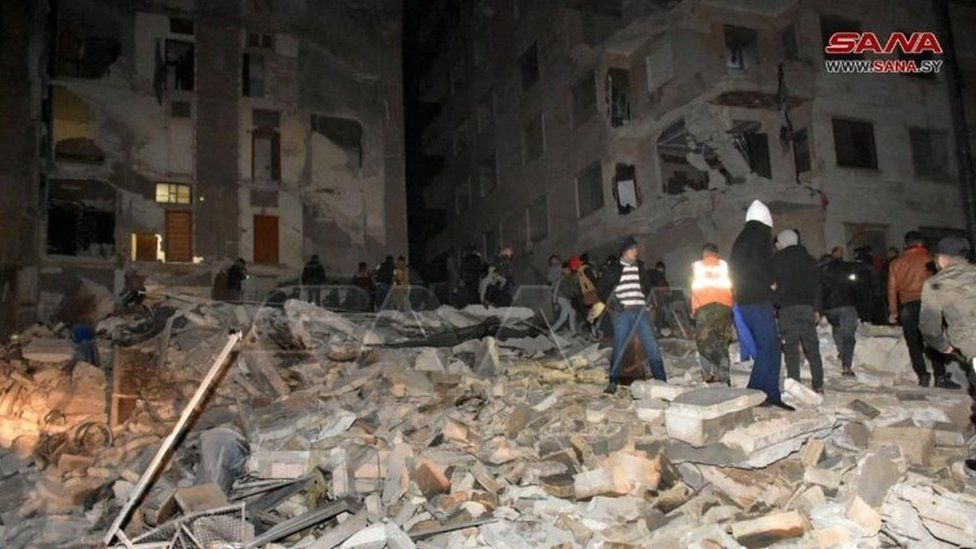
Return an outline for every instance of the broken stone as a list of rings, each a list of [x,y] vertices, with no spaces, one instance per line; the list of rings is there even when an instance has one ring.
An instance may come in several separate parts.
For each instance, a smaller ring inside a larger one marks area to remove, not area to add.
[[[422,458],[412,472],[411,477],[423,494],[429,498],[436,494],[443,493],[449,493],[451,488],[450,480],[446,476],[442,467],[427,459]]]
[[[188,514],[217,508],[226,506],[228,502],[227,497],[218,485],[213,483],[195,486],[178,488],[175,492],[175,499],[184,513]]]
[[[726,387],[697,389],[680,395],[675,398],[665,414],[665,423],[669,436],[699,447],[718,441],[727,431],[752,420],[752,408],[762,403],[765,399],[765,395],[759,391]]]
[[[637,380],[630,384],[629,390],[633,398],[641,400],[648,399],[652,399],[668,401],[672,401],[682,394],[692,390],[694,388],[662,382],[658,380]]]
[[[586,499],[594,496],[606,494],[614,494],[616,489],[611,472],[605,468],[600,468],[582,472],[573,477],[574,485],[574,492],[576,499]]]
[[[925,466],[929,465],[934,448],[935,440],[933,430],[919,427],[900,427],[890,426],[875,428],[871,434],[871,446],[875,447],[887,445],[894,445],[899,447],[902,453],[911,464]]]
[[[867,536],[874,536],[879,532],[882,526],[882,518],[879,512],[866,503],[860,497],[855,496],[848,507],[847,512],[847,516],[861,527]]]
[[[643,421],[651,423],[663,419],[668,406],[666,402],[661,400],[646,399],[648,400],[638,400],[635,405],[637,418]]]
[[[414,361],[414,369],[419,371],[440,372],[444,372],[446,362],[441,352],[435,348],[423,348]]]
[[[795,379],[790,378],[786,378],[783,386],[784,392],[796,400],[808,406],[820,406],[823,402],[823,395],[816,392]]]
[[[749,547],[764,546],[782,540],[801,536],[805,533],[807,526],[806,520],[797,511],[790,511],[738,522],[732,524],[732,536],[740,543]]]
[[[497,340],[493,337],[489,336],[482,339],[475,352],[473,372],[480,377],[494,377],[500,373],[500,362],[498,345]]]
[[[804,448],[801,457],[801,462],[804,466],[809,467],[817,465],[823,455],[825,447],[824,439],[814,438],[809,438]]]
[[[32,362],[49,363],[62,363],[69,362],[75,356],[75,349],[73,343],[65,339],[48,337],[46,338],[35,338],[22,348],[21,352],[24,359]]]
[[[814,467],[806,467],[803,478],[804,482],[820,486],[828,493],[835,493],[839,487],[841,480],[841,475],[834,471],[822,469]]]

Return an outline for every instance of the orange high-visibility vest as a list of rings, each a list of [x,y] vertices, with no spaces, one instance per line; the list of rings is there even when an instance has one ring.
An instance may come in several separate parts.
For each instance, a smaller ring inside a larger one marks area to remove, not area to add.
[[[693,264],[692,294],[691,301],[692,312],[703,306],[713,303],[719,303],[729,307],[733,306],[732,285],[727,262],[716,257],[708,257]]]

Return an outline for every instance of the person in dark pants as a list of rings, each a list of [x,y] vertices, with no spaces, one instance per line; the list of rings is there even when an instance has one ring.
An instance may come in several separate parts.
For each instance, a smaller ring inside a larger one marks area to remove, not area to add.
[[[732,314],[733,296],[728,264],[720,258],[718,246],[713,243],[708,243],[703,246],[701,259],[692,265],[693,272],[691,302],[692,316],[695,320],[695,338],[703,380],[707,383],[717,382],[730,386],[730,371],[729,348],[732,338]]]
[[[321,264],[317,255],[313,255],[303,268],[301,279],[301,285],[305,288],[307,301],[316,305],[321,305],[321,287],[326,281],[326,274],[323,265]]]
[[[395,268],[393,257],[391,255],[387,255],[382,263],[378,266],[376,274],[376,287],[375,306],[378,310],[382,308],[386,305],[386,300],[394,284]]]
[[[813,390],[819,393],[823,393],[823,369],[816,326],[819,321],[821,308],[821,285],[816,261],[799,242],[798,234],[792,230],[783,230],[777,237],[776,245],[779,250],[773,257],[776,286],[776,298],[779,306],[778,317],[788,377],[800,382],[800,346],[809,365]]]
[[[248,276],[245,259],[239,257],[232,266],[228,269],[227,276],[227,293],[228,301],[240,301],[242,297],[242,286],[243,282]]]
[[[604,392],[610,394],[616,393],[620,376],[622,359],[631,336],[636,333],[643,347],[647,361],[647,368],[655,379],[666,382],[667,378],[664,363],[654,335],[646,304],[648,299],[651,283],[644,265],[638,258],[637,242],[631,236],[621,242],[618,263],[609,266],[597,286],[598,295],[611,312],[613,328],[613,346],[608,385]]]
[[[374,302],[375,298],[376,286],[373,275],[366,262],[359,262],[356,273],[352,276],[352,284],[365,292],[368,297],[367,301],[363,304],[366,309],[371,311],[375,307]]]
[[[825,315],[832,328],[832,333],[842,367],[842,374],[846,376],[854,376],[852,365],[856,341],[856,333],[859,323],[859,319],[856,307],[855,288],[857,277],[854,265],[843,260],[843,248],[835,247],[832,251],[830,258],[821,268],[822,301]]]
[[[95,330],[89,322],[85,321],[80,321],[72,327],[71,338],[75,346],[75,361],[83,361],[96,367],[100,366],[100,356],[95,335]]]
[[[460,267],[461,280],[464,288],[463,297],[461,306],[476,304],[480,304],[480,281],[487,273],[487,265],[481,255],[473,246],[462,260]]]
[[[779,385],[779,375],[781,367],[780,337],[777,328],[773,304],[775,284],[773,261],[772,217],[769,209],[760,200],[754,200],[747,211],[745,226],[734,242],[729,260],[734,295],[742,322],[749,331],[755,343],[756,356],[747,388],[762,390],[767,396],[764,406],[775,406],[791,411],[795,409],[782,401]]]
[[[889,269],[888,294],[889,311],[897,311],[889,314],[889,323],[900,323],[908,349],[913,369],[918,377],[919,385],[928,386],[932,376],[928,373],[925,358],[925,344],[919,328],[922,288],[934,269],[929,265],[932,261],[921,234],[916,231],[909,231],[905,236],[905,251],[892,262]],[[931,357],[935,379],[934,385],[941,388],[956,389],[961,388],[946,375],[944,356],[932,353]]]

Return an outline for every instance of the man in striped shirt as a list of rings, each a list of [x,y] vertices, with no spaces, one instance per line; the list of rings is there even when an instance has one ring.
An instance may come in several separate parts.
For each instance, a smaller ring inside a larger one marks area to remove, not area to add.
[[[611,312],[614,339],[609,380],[605,393],[612,394],[616,392],[620,376],[622,357],[632,334],[636,333],[644,349],[649,372],[655,379],[666,381],[665,367],[654,334],[653,327],[646,304],[651,287],[650,277],[642,262],[638,258],[638,244],[631,236],[622,241],[619,252],[619,261],[609,266],[598,284],[598,294]]]

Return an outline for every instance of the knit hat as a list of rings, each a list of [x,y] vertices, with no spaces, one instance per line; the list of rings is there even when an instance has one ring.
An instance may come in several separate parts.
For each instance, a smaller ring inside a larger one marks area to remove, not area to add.
[[[957,257],[965,257],[971,249],[970,243],[966,238],[955,236],[948,236],[941,239],[938,243],[936,249],[936,254]]]
[[[795,231],[791,229],[787,229],[779,233],[776,240],[780,247],[783,248],[796,245],[799,243],[799,239],[798,235]]]
[[[580,269],[582,265],[582,262],[579,256],[573,256],[569,261],[569,268],[574,272]]]
[[[747,211],[746,220],[747,222],[752,221],[758,221],[772,229],[773,224],[771,214],[767,206],[759,200],[754,200],[751,204]]]
[[[636,248],[638,245],[637,241],[631,236],[629,236],[622,240],[618,252],[618,256],[622,256],[626,251],[632,248]]]

